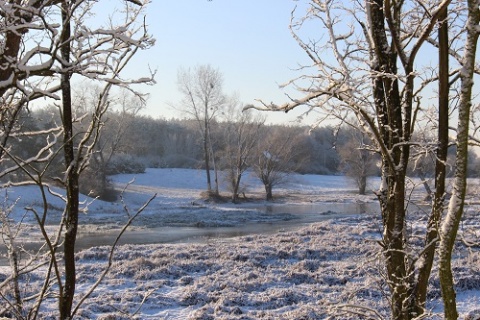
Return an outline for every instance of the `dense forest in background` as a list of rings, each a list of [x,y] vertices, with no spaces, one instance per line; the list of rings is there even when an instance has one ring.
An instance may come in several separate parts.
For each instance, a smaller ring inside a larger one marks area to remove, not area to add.
[[[122,108],[111,108],[104,117],[101,137],[84,175],[81,187],[82,193],[98,196],[106,200],[115,198],[108,181],[108,175],[123,173],[144,173],[146,168],[183,168],[204,169],[205,161],[202,147],[203,139],[196,120],[188,119],[164,119],[141,115],[135,101],[123,100]],[[252,166],[261,158],[265,158],[267,150],[280,160],[289,159],[278,170],[307,174],[336,175],[348,175],[354,178],[359,175],[358,169],[363,171],[366,176],[375,176],[380,174],[378,155],[370,151],[372,143],[355,128],[348,126],[337,127],[333,126],[313,127],[294,125],[267,125],[264,118],[258,117],[244,125],[258,131],[248,137],[256,144],[248,156],[247,165]],[[51,129],[56,128],[60,121],[56,107],[51,106],[23,112],[17,123],[25,132],[11,139],[12,153],[21,154],[24,159],[35,155],[44,144],[48,136],[52,136]],[[228,170],[230,165],[228,159],[231,155],[232,139],[232,131],[239,130],[238,123],[219,119],[212,122],[211,129],[212,151],[219,170]],[[427,179],[434,175],[435,156],[423,150],[412,155],[409,171],[409,175]],[[62,174],[61,157],[47,167],[49,180],[59,180]],[[469,171],[470,177],[477,177],[480,170],[480,162],[475,153],[470,151]],[[77,108],[79,122],[75,124],[80,133],[89,122],[88,112],[81,108]],[[418,142],[429,140],[427,128],[418,137]],[[453,143],[448,154],[455,155],[455,145]],[[16,173],[17,180],[21,180],[22,170]],[[449,172],[453,172],[453,161],[449,163]],[[2,166],[8,167],[7,160]],[[33,131],[36,135],[28,135]],[[37,132],[44,132],[43,136]]]

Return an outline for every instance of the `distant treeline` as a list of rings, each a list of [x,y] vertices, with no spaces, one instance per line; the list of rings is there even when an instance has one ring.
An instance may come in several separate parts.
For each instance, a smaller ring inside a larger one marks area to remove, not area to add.
[[[202,137],[197,121],[186,119],[158,119],[126,111],[109,111],[104,117],[103,130],[93,158],[90,162],[91,175],[84,175],[89,183],[89,192],[100,193],[107,189],[107,175],[119,173],[134,173],[143,172],[147,167],[160,168],[204,168],[204,155],[202,147]],[[367,154],[376,169],[369,169],[369,175],[379,174],[379,158],[368,144],[368,139],[364,137],[360,141],[354,133],[357,129],[350,127],[335,127],[327,126],[314,128],[303,126],[264,125],[269,136],[294,137],[294,142],[291,146],[289,160],[293,165],[289,166],[297,173],[335,175],[348,174],[348,157],[356,157],[354,150],[363,148],[369,150]],[[29,153],[34,154],[39,148],[44,146],[47,134],[41,134],[51,128],[57,127],[60,120],[57,117],[58,113],[53,106],[24,113],[17,124],[23,128],[23,132],[36,132],[36,134],[14,137],[11,143],[12,149],[16,149],[16,154],[22,154],[22,158],[28,158]],[[213,122],[210,133],[220,170],[227,148],[232,142],[227,139],[232,128],[231,122]],[[434,173],[434,154],[423,151],[411,156],[416,160],[410,162],[409,175],[430,178]],[[480,166],[477,155],[470,153],[469,176],[478,176]],[[62,169],[53,162],[49,169],[52,177],[59,174]],[[77,128],[81,131],[82,126],[88,125],[88,120],[78,116]],[[97,181],[98,187],[92,188],[92,181]],[[452,156],[455,151],[453,145],[450,149]],[[263,136],[256,136],[256,139],[265,140]]]

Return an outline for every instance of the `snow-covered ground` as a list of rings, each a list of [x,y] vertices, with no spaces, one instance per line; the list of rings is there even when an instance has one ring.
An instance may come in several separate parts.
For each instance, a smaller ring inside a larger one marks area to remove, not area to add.
[[[205,183],[204,171],[181,169],[148,169],[145,174],[113,176],[112,180],[118,189],[122,189],[135,178],[123,194],[124,202],[132,214],[153,195],[157,196],[135,222],[132,233],[146,238],[140,244],[126,244],[117,248],[114,263],[108,276],[80,309],[79,318],[92,319],[358,319],[360,313],[371,319],[388,317],[388,303],[384,294],[386,287],[382,277],[383,267],[379,253],[380,221],[373,194],[358,196],[351,181],[342,176],[296,175],[286,184],[274,189],[275,200],[272,205],[261,200],[262,186],[253,176],[245,179],[247,199],[238,204],[204,202],[201,196]],[[478,247],[467,248],[459,243],[454,264],[458,293],[458,305],[462,318],[480,308],[480,257]],[[85,209],[81,217],[81,239],[91,239],[90,244],[101,244],[100,234],[116,234],[128,217],[121,203],[109,203],[84,197]],[[17,241],[36,243],[40,238],[31,212],[24,207],[40,208],[39,194],[35,187],[16,187],[4,192],[9,196],[4,206],[13,201],[18,201],[9,218],[15,221],[25,221]],[[107,265],[109,246],[95,246],[78,252],[78,297],[88,289]],[[252,230],[252,234],[240,237],[210,237],[195,241],[170,241],[154,244],[156,233],[171,233],[198,230],[232,229],[240,227]],[[474,205],[467,211],[459,235],[471,239],[479,229],[478,208]],[[430,319],[442,318],[437,276],[434,271],[428,306],[431,311]],[[62,200],[49,195],[49,228],[54,229],[61,216]],[[322,216],[315,222],[288,228],[289,224],[295,224],[298,217],[291,213],[294,209],[309,210],[308,217]],[[342,205],[366,205],[364,213],[346,216],[331,208],[344,208]],[[50,298],[43,305],[42,318],[56,319],[56,299]],[[28,279],[28,291],[35,292],[41,284],[42,275],[40,270]],[[412,215],[420,221],[424,218],[421,207],[412,207]],[[479,202],[475,185],[471,190],[470,203]],[[421,189],[412,196],[421,205],[423,193]],[[0,282],[8,275],[8,267],[1,267]],[[282,225],[279,229],[266,231],[268,225]],[[372,179],[370,188],[375,190],[379,179]],[[412,224],[412,233],[418,225]]]

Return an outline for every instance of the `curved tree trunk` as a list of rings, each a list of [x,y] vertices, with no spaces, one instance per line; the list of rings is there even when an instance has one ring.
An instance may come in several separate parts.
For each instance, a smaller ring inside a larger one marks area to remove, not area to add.
[[[468,148],[469,132],[470,113],[472,102],[472,92],[476,53],[479,34],[478,26],[480,22],[480,9],[476,0],[468,0],[468,16],[466,28],[467,32],[464,53],[462,71],[460,74],[461,82],[460,102],[458,108],[457,147],[455,176],[452,195],[450,199],[447,214],[440,231],[439,260],[439,272],[440,282],[444,304],[444,313],[445,319],[453,320],[458,318],[458,314],[456,306],[456,297],[451,266],[451,257],[458,229],[463,212],[467,181]]]
[[[438,228],[444,208],[444,200],[446,188],[445,182],[446,174],[446,165],[448,149],[449,103],[449,65],[448,22],[447,24],[448,11],[446,7],[439,17],[440,24],[439,33],[439,96],[438,135],[438,146],[436,154],[435,175],[435,191],[433,194],[432,207],[427,226],[424,245],[425,249],[422,255],[421,264],[418,269],[418,278],[415,287],[416,315],[421,316],[425,311],[426,299],[429,280],[435,254],[436,244],[438,240]],[[428,187],[427,193],[431,195],[432,193]],[[424,182],[426,188],[428,184]]]

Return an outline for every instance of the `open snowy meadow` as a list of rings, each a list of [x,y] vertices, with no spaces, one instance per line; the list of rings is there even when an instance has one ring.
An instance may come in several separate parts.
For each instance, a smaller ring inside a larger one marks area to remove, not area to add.
[[[275,199],[272,203],[264,202],[262,185],[253,177],[245,177],[245,198],[238,204],[205,201],[201,195],[205,188],[204,172],[199,170],[175,169],[147,169],[145,174],[112,176],[112,181],[119,190],[123,190],[123,202],[109,203],[84,197],[77,260],[78,264],[77,303],[107,266],[110,247],[119,231],[128,219],[127,209],[132,214],[156,193],[155,198],[133,223],[115,251],[113,264],[107,276],[95,291],[81,306],[77,315],[79,319],[384,319],[389,317],[387,290],[379,244],[381,228],[379,212],[373,192],[359,197],[353,184],[348,178],[336,176],[295,175],[285,184],[273,190]],[[462,319],[480,319],[480,231],[478,185],[473,180],[468,199],[469,203],[459,232],[453,265],[455,276],[459,311]],[[30,213],[24,209],[40,205],[38,191],[33,186],[4,189],[5,205],[16,201],[15,207],[8,217],[21,231],[16,240],[28,249],[38,246],[41,238]],[[423,186],[419,185],[412,194],[413,203],[409,209],[409,228],[413,241],[421,241],[422,229],[426,217]],[[429,319],[443,319],[442,306],[437,274],[434,270],[428,299]],[[62,213],[62,200],[50,195],[49,204],[49,227],[54,231]],[[34,293],[42,284],[42,268],[25,277],[25,292]],[[51,294],[42,305],[42,319],[56,319],[57,300]],[[9,276],[8,260],[2,259],[0,282]],[[378,179],[371,179],[370,190],[377,189]],[[6,255],[3,245],[0,253]]]

